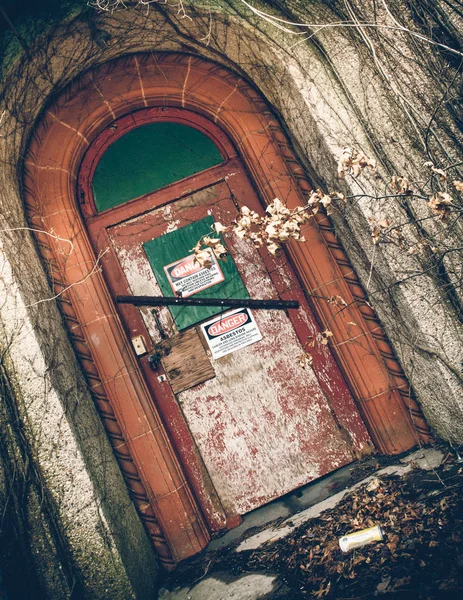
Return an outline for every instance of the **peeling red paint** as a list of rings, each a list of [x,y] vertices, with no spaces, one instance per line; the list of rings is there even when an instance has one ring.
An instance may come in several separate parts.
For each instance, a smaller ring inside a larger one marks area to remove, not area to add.
[[[347,389],[339,390],[331,373],[335,367],[333,362],[328,370],[325,388],[311,369],[302,369],[297,360],[303,350],[294,325],[288,315],[281,311],[255,311],[254,315],[263,337],[261,341],[214,362],[216,377],[178,395],[178,401],[192,436],[227,514],[243,514],[352,460],[352,448],[340,431],[327,398],[327,394],[348,394]],[[172,230],[172,221],[178,227],[210,214],[223,223],[231,222],[237,212],[227,185],[222,182],[208,189],[205,196],[196,196],[200,201],[195,204],[187,197],[111,228],[110,236],[132,292],[136,294],[157,295],[159,288],[141,246],[143,242]],[[277,298],[285,293],[291,296],[301,291],[286,260],[280,259],[272,279],[266,259],[249,243],[232,236],[225,239],[251,297],[262,298]],[[305,305],[298,313],[295,323],[304,322],[303,336],[308,331],[314,334],[319,330]],[[145,323],[155,343],[160,334],[154,330],[152,319]],[[248,204],[252,193],[249,189],[245,199]],[[164,320],[168,321],[168,310],[164,309]]]

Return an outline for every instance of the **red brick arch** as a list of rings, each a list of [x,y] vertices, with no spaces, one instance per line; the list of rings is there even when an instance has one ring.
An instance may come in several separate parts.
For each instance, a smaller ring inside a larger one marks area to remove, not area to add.
[[[260,95],[241,78],[214,63],[190,56],[177,54],[153,55],[129,55],[108,63],[82,76],[59,96],[39,121],[30,142],[25,160],[25,198],[28,217],[32,227],[54,233],[64,240],[72,240],[74,246],[38,235],[38,242],[61,306],[75,350],[81,361],[103,422],[138,510],[163,563],[169,568],[204,547],[210,538],[207,526],[134,358],[103,275],[95,266],[98,262],[89,240],[76,196],[76,180],[82,159],[94,139],[116,119],[142,108],[160,106],[186,108],[217,124],[231,139],[248,169],[263,199],[268,202],[279,196],[291,207],[302,206],[311,188],[277,121]],[[313,307],[320,321],[333,331],[333,350],[377,449],[385,453],[399,453],[430,437],[426,423],[371,307],[364,302],[364,293],[326,217],[319,213],[305,232],[306,243],[291,246],[289,250],[306,290],[323,290],[323,296],[342,295],[349,307],[342,311],[321,299],[313,298]],[[358,324],[361,335],[352,337],[351,322]]]

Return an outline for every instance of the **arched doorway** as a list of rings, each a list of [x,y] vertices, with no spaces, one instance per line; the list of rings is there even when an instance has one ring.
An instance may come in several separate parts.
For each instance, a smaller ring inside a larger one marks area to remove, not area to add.
[[[292,207],[302,205],[309,186],[276,121],[254,90],[233,74],[209,62],[181,55],[127,57],[82,77],[51,106],[37,128],[26,159],[26,200],[32,224],[73,242],[58,242],[50,247],[39,237],[75,348],[81,360],[107,430],[140,513],[165,564],[169,566],[201,549],[215,530],[236,524],[239,514],[351,460],[354,453],[370,452],[370,435],[379,451],[401,452],[428,435],[424,421],[369,305],[362,302],[362,291],[324,216],[317,216],[305,233],[307,243],[289,248],[289,262],[270,264],[273,258],[263,255],[248,255],[268,287],[254,288],[242,257],[251,251],[228,241],[231,257],[248,293],[298,294],[305,309],[291,318],[281,313],[278,331],[286,331],[283,345],[278,346],[278,335],[262,322],[268,358],[295,344],[283,369],[291,369],[295,350],[317,326],[315,316],[335,333],[333,348],[340,370],[325,346],[314,349],[314,380],[300,373],[291,397],[297,401],[310,395],[315,402],[299,424],[298,452],[304,446],[314,462],[325,464],[309,473],[278,463],[284,482],[251,498],[249,487],[241,497],[238,489],[247,472],[241,472],[231,494],[230,473],[223,479],[230,454],[209,453],[211,436],[217,446],[217,430],[237,415],[237,403],[227,417],[205,430],[204,398],[212,412],[232,405],[215,393],[190,392],[196,386],[178,391],[176,400],[162,374],[151,370],[146,361],[166,318],[115,306],[114,293],[134,291],[135,282],[153,285],[156,259],[149,255],[146,245],[209,217],[230,219],[241,202],[260,210],[276,196]],[[97,210],[90,189],[99,160],[110,145],[140,126],[162,122],[191,127],[213,141],[223,161],[164,184],[157,190],[147,189],[116,206],[109,197]],[[316,442],[331,449],[327,454],[310,446],[307,422],[314,412],[320,413],[324,433]],[[265,375],[270,386],[280,381],[280,398],[289,397],[284,384],[295,378],[282,376],[273,362],[273,370],[263,366],[256,381]],[[325,298],[341,295],[349,306],[341,315]],[[148,352],[136,356],[130,338],[141,336]],[[172,329],[172,336],[194,330],[205,319]],[[203,391],[213,379],[206,351],[200,360],[212,376],[198,384]],[[242,434],[248,455],[264,453]],[[354,339],[349,327],[354,321],[363,333]],[[302,289],[324,291],[312,295],[310,307]],[[277,453],[281,462],[289,443],[287,438]],[[253,420],[249,412],[236,422],[245,425]],[[201,349],[194,337],[183,346]],[[287,406],[286,416],[296,414],[299,406]],[[267,474],[274,455],[268,447]],[[259,478],[248,472],[248,476],[253,488]],[[227,371],[228,378],[237,380],[237,371]],[[172,264],[185,257],[172,254]],[[260,396],[256,386],[250,397]],[[289,428],[298,430],[293,420]]]

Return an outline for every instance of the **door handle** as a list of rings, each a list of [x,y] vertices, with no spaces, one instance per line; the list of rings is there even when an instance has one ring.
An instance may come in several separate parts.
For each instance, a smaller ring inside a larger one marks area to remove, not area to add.
[[[162,358],[169,355],[171,350],[169,347],[165,347],[162,342],[154,346],[154,352],[148,356],[148,362],[152,370],[157,370],[158,366],[161,364]]]
[[[162,355],[159,351],[156,351],[148,357],[148,363],[150,367],[153,371],[156,371],[160,364],[161,363]]]

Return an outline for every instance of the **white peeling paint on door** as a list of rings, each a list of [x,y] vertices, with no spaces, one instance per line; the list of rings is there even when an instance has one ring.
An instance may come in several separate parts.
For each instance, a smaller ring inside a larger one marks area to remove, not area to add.
[[[114,248],[117,256],[126,276],[127,282],[133,295],[137,295],[158,296],[162,294],[151,267],[141,246],[135,246],[128,248],[119,245],[117,241],[113,241]],[[141,307],[140,312],[144,321],[149,334],[154,344],[160,343],[161,337],[158,328],[149,308]],[[156,309],[164,331],[167,335],[172,335],[177,332],[171,315],[167,307],[161,307]]]
[[[254,315],[264,339],[246,348],[214,361],[216,376],[201,386],[181,393],[178,399],[225,509],[243,514],[324,474],[326,470],[323,457],[328,456],[333,469],[345,463],[350,449],[340,437],[334,419],[330,418],[328,404],[312,371],[300,368],[297,360],[300,347],[291,324],[285,313],[254,311]]]
[[[353,460],[351,447],[340,430],[326,397],[311,367],[302,368],[298,360],[303,350],[290,319],[284,311],[257,311],[253,313],[263,337],[261,341],[214,361],[216,377],[176,395],[186,422],[219,497],[228,514],[243,514]],[[111,228],[110,237],[132,293],[136,295],[160,295],[160,289],[142,247],[142,243],[212,212],[222,222],[237,212],[223,184],[208,189],[204,198],[198,193],[194,203],[190,197],[166,208],[161,208]],[[251,297],[256,298],[279,298],[278,292],[258,251],[251,244],[234,237],[226,239],[229,249]],[[159,342],[159,333],[148,311],[142,312],[148,331],[155,343]],[[176,332],[168,308],[159,311],[170,335]],[[297,280],[284,274],[280,279],[287,290],[298,286]],[[316,331],[311,323],[309,331]]]

